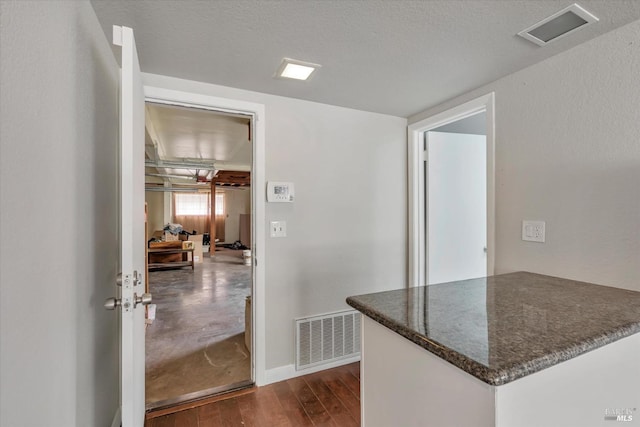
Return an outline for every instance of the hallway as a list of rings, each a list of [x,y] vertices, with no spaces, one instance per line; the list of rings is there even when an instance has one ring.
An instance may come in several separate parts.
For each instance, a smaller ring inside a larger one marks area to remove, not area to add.
[[[205,256],[203,263],[197,264],[194,271],[189,268],[149,272],[150,288],[156,308],[156,319],[146,328],[146,395],[147,409],[164,406],[171,403],[176,397],[187,395],[191,399],[209,393],[214,389],[221,386],[250,380],[250,353],[244,342],[245,320],[245,298],[251,294],[251,267],[243,264],[242,251],[222,249],[216,252],[216,257]]]

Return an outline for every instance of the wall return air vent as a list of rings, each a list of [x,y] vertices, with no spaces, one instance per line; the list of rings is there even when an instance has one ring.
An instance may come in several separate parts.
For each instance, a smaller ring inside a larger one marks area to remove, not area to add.
[[[574,3],[566,8],[518,33],[518,35],[540,46],[543,46],[549,43],[599,20],[596,16],[587,11],[579,5]]]
[[[353,310],[339,312],[316,316],[296,319],[296,370],[300,370],[334,362],[343,359],[356,357],[360,356],[360,328],[361,314]]]

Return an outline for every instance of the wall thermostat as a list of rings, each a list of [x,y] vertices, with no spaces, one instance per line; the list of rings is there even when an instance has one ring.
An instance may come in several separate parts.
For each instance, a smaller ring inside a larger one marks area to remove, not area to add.
[[[267,202],[294,202],[294,184],[291,182],[267,182]]]

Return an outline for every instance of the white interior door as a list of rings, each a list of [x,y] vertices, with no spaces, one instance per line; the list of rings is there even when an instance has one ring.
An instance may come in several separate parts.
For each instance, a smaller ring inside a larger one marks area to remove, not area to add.
[[[427,272],[428,284],[433,284],[487,276],[487,160],[486,136],[479,135],[428,131],[426,135],[427,157],[427,191],[428,195],[427,210]]]
[[[145,403],[145,308],[143,304],[145,264],[144,201],[144,95],[138,58],[132,28],[113,26],[113,43],[121,46],[122,56],[121,68],[120,119],[121,134],[120,159],[121,258],[122,280],[120,305],[121,321],[121,403],[122,427],[142,427],[144,423]],[[145,294],[144,303],[148,303],[149,296]]]

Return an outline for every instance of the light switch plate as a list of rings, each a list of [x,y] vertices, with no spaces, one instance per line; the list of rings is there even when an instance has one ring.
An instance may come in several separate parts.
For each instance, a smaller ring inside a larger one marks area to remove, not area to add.
[[[273,237],[286,237],[286,221],[271,221],[270,224],[270,236]]]
[[[543,243],[545,242],[545,221],[539,221],[523,220],[522,225],[522,240],[527,241]]]

